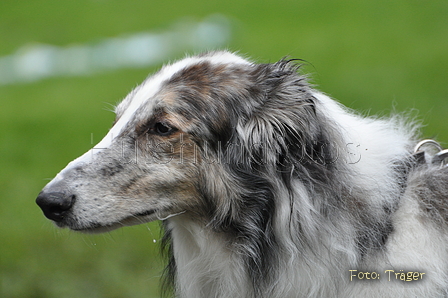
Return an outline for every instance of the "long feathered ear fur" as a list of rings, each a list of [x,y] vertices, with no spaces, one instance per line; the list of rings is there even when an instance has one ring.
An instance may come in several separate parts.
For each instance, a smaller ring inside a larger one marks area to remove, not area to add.
[[[271,171],[270,175],[278,176],[280,173],[285,179],[289,174],[296,178],[299,174],[305,182],[321,185],[327,185],[333,191],[332,185],[334,168],[342,165],[344,160],[338,151],[344,144],[336,144],[334,140],[342,140],[337,131],[336,125],[327,125],[332,122],[324,116],[316,107],[316,102],[305,76],[298,74],[299,65],[294,63],[294,60],[282,60],[274,64],[258,65],[253,72],[255,83],[261,90],[258,105],[254,107],[252,113],[244,123],[239,123],[235,136],[242,145],[243,153],[240,153],[250,169],[255,170],[263,168],[262,172]],[[288,177],[284,182],[288,182]]]
[[[232,162],[223,164],[236,189],[234,193],[236,197],[230,199],[229,208],[213,208],[218,214],[214,214],[210,225],[233,234],[240,242],[235,244],[246,262],[246,268],[250,268],[248,273],[254,286],[254,292],[265,291],[260,285],[272,284],[276,277],[272,275],[279,263],[278,245],[274,230],[274,224],[278,198],[280,189],[289,189],[290,204],[294,204],[293,199],[292,180],[298,177],[305,183],[317,188],[321,186],[326,189],[315,189],[320,192],[334,191],[335,187],[330,186],[334,183],[331,169],[338,162],[333,145],[329,142],[331,133],[318,123],[329,123],[316,110],[315,101],[305,77],[297,74],[298,66],[291,61],[283,60],[274,64],[257,65],[250,75],[257,89],[250,92],[250,101],[254,103],[251,112],[245,117],[240,117],[233,134],[222,152],[224,157],[231,157]]]

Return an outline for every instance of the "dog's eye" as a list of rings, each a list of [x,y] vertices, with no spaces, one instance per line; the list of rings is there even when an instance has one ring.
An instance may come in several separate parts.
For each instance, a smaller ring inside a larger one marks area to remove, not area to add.
[[[157,135],[165,136],[170,134],[177,130],[176,129],[164,123],[158,122],[154,125],[154,133],[159,134]]]

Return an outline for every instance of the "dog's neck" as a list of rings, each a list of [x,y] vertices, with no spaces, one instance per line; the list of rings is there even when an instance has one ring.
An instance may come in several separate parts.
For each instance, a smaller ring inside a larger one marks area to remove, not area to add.
[[[181,215],[168,219],[167,226],[171,234],[171,243],[176,266],[176,291],[182,294],[182,297],[214,297],[217,293],[221,293],[220,297],[225,297],[229,293],[240,293],[245,297],[250,297],[252,293],[246,293],[249,289],[243,285],[248,285],[246,273],[241,265],[242,260],[238,253],[233,250],[228,246],[229,242],[223,234],[214,232],[207,227],[193,221],[186,215]]]
[[[192,220],[184,214],[168,219],[165,223],[171,235],[171,242],[176,269],[175,278],[176,293],[181,297],[257,297],[256,293],[257,289],[247,285],[253,285],[247,270],[255,269],[244,266],[244,256],[226,235],[212,230],[208,227]],[[326,260],[323,264],[319,264],[320,258],[312,254],[307,258],[297,258],[286,253],[281,260],[279,275],[276,282],[269,285],[262,293],[268,293],[266,297],[272,296],[279,297],[293,297],[299,290],[305,293],[313,293],[317,291],[323,291],[328,285],[332,285],[332,280],[346,271],[332,263],[332,259]],[[344,252],[339,252],[339,258],[347,258],[346,263],[350,263]],[[288,246],[283,243],[281,251],[288,252]],[[331,247],[335,250],[334,244],[326,243],[323,247]],[[306,274],[299,268],[306,268]],[[314,280],[316,276],[320,276],[318,280]],[[325,254],[329,252],[325,249]]]

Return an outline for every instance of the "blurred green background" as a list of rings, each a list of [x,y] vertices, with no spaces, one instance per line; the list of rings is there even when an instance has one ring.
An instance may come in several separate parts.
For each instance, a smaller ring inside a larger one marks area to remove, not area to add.
[[[285,56],[304,59],[309,62],[306,70],[318,88],[336,98],[344,104],[364,113],[386,115],[394,111],[417,110],[419,119],[426,125],[423,130],[425,137],[434,137],[445,144],[448,140],[448,83],[448,0],[369,1],[356,0],[322,1],[300,0],[156,1],[80,0],[76,1],[36,0],[1,0],[0,5],[0,57],[13,54],[21,47],[37,43],[64,47],[73,44],[90,44],[100,40],[144,31],[157,32],[169,29],[172,24],[185,17],[198,22],[210,15],[219,13],[231,22],[231,36],[224,47],[252,58],[258,62],[273,62]],[[110,69],[84,76],[64,76],[0,86],[0,297],[159,297],[158,282],[163,262],[158,253],[159,232],[158,223],[126,228],[102,235],[85,235],[55,228],[43,215],[33,201],[43,186],[70,161],[86,151],[95,143],[106,133],[114,118],[111,108],[150,73],[160,67],[160,63],[155,67]],[[184,56],[183,48],[164,62]]]

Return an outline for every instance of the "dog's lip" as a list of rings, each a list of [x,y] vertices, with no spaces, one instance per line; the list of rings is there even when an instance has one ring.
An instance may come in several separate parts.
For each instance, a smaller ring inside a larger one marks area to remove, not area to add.
[[[148,210],[143,212],[137,213],[126,218],[139,217],[152,215],[157,211],[154,209],[150,209],[152,210]]]
[[[116,222],[102,224],[104,223],[92,222],[87,224],[83,226],[73,227],[69,225],[69,228],[75,231],[90,233],[99,233],[111,231],[123,227],[132,225],[141,224],[144,222],[139,218],[146,217],[150,217],[149,220],[145,220],[145,223],[156,219],[149,216],[156,214],[156,209],[149,210],[133,214],[122,219]]]

